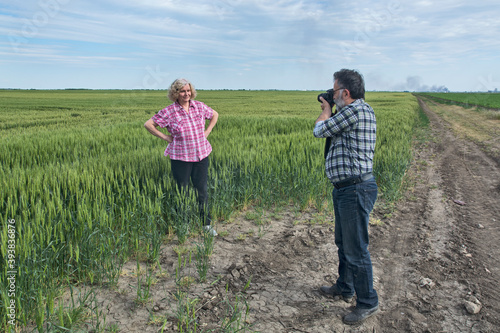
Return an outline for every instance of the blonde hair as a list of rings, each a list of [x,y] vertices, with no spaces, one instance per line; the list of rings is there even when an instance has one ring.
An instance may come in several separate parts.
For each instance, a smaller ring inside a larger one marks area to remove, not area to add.
[[[170,100],[174,102],[178,99],[179,95],[179,91],[188,83],[191,89],[191,99],[193,99],[197,96],[196,90],[192,84],[187,79],[179,78],[181,79],[176,79],[171,85],[168,91],[168,95],[167,95]]]

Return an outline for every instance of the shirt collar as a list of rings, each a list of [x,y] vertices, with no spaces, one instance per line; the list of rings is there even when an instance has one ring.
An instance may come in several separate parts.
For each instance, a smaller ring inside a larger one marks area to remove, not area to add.
[[[183,107],[178,102],[177,100],[176,102],[175,100],[174,105],[180,109]],[[193,100],[190,100],[189,103],[189,108],[194,107],[194,104]],[[188,111],[187,109],[186,111]]]

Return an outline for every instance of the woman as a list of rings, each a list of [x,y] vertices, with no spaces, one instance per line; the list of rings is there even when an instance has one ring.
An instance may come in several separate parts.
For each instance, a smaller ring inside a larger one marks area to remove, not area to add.
[[[161,110],[144,124],[145,128],[153,135],[168,142],[164,155],[170,157],[172,174],[180,190],[186,191],[191,178],[193,186],[196,190],[200,211],[200,215],[204,223],[205,230],[216,236],[216,232],[212,227],[208,204],[208,192],[207,187],[209,158],[212,148],[207,139],[218,119],[218,113],[203,103],[195,100],[196,91],[193,85],[186,79],[177,79],[171,85],[167,96],[174,103]],[[158,126],[162,128],[166,127],[170,134],[165,134],[157,129]],[[211,119],[207,127],[205,119]]]

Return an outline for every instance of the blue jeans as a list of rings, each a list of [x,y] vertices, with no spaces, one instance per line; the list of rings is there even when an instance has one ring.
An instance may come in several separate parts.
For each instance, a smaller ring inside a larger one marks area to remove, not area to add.
[[[338,248],[339,263],[338,272],[339,276],[336,284],[339,291],[345,296],[357,295],[357,307],[362,308],[371,308],[378,305],[378,296],[376,292],[373,288],[373,272],[370,254],[368,250],[369,240],[368,228],[369,222],[369,215],[372,210],[377,197],[378,188],[374,178],[367,181],[338,189],[334,189],[332,194],[335,213],[335,242]]]

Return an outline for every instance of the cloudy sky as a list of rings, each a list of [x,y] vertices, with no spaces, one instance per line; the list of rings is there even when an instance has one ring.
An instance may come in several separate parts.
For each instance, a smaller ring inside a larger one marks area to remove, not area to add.
[[[178,77],[189,78],[198,89],[249,89],[322,90],[332,86],[332,73],[341,68],[356,68],[364,75],[367,90],[433,90],[446,88],[452,91],[485,91],[500,88],[500,5],[498,0],[359,0],[348,1],[304,0],[192,0],[94,0],[0,0],[0,88],[17,88],[58,89],[69,88],[164,89]]]

